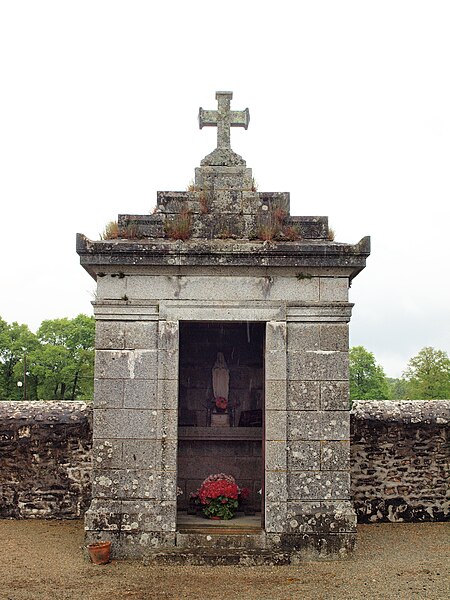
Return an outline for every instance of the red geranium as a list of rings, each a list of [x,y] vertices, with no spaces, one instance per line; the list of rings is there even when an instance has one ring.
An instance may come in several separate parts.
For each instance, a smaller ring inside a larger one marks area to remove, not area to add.
[[[238,507],[238,499],[240,490],[232,476],[222,473],[211,475],[205,479],[197,492],[198,502],[202,505],[204,514],[209,517],[218,517],[222,519],[229,519],[233,517]]]
[[[203,482],[198,491],[190,493],[190,499],[191,503],[197,506],[201,505],[205,516],[223,519],[229,519],[233,517],[239,506],[239,502],[243,502],[250,496],[250,490],[247,488],[239,488],[233,476],[222,473],[209,475]]]
[[[239,493],[239,488],[235,483],[222,479],[223,480],[211,481],[205,481],[200,488],[198,494],[202,504],[207,504],[208,499],[216,499],[220,497],[223,497],[237,500]]]

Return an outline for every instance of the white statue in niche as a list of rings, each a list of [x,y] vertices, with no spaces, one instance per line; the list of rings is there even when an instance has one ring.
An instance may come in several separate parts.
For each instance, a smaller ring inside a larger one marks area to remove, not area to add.
[[[230,420],[228,410],[229,382],[229,370],[223,353],[218,351],[216,361],[212,370],[212,381],[214,398],[214,402],[211,417],[211,426],[218,427],[225,427],[230,426]]]

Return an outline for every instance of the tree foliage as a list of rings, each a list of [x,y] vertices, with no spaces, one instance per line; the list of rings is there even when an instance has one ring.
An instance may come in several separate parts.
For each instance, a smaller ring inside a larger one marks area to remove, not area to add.
[[[374,355],[362,346],[355,346],[350,349],[349,354],[350,388],[350,400],[364,400],[389,399],[389,388],[386,376],[381,366],[376,363]]]
[[[407,383],[405,379],[401,378],[387,378],[388,385],[389,389],[389,399],[394,400],[401,400],[408,399]]]
[[[407,383],[407,394],[410,399],[450,399],[450,361],[447,352],[429,347],[424,347],[415,357],[411,358],[403,375]]]
[[[25,325],[9,324],[0,319],[0,399],[23,399],[26,394],[27,399],[67,400],[84,399],[92,399],[93,395],[95,323],[93,318],[83,315],[79,315],[73,319],[64,318],[44,321],[35,335]],[[24,385],[18,387],[18,381]]]
[[[20,365],[23,365],[23,356],[32,351],[40,345],[35,335],[29,329],[27,325],[21,325],[16,322],[8,324],[0,318],[0,397],[8,399],[20,399],[23,392],[17,385],[17,381],[22,381],[22,374],[20,371]],[[18,372],[20,373],[17,379]]]

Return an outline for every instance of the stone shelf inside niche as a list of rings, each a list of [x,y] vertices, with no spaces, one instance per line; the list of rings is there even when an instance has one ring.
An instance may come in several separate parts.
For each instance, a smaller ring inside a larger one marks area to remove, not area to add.
[[[208,440],[227,440],[231,441],[236,440],[262,440],[262,427],[179,427],[178,432],[178,440],[199,440],[203,441]]]

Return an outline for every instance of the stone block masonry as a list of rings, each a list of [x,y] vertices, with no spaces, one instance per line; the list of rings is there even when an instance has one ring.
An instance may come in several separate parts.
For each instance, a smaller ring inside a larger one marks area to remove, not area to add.
[[[350,450],[351,478],[350,495],[359,523],[449,521],[450,501],[448,494],[450,474],[450,401],[357,401],[351,413],[351,443]],[[92,405],[81,402],[7,402],[0,402],[0,518],[40,518],[73,519],[82,517],[90,504],[92,469]],[[339,486],[347,483],[337,480],[327,487],[327,471],[331,473],[345,470],[347,456],[346,441],[299,440],[290,442],[287,460],[284,444],[274,441],[266,445],[267,463],[276,472],[286,470],[286,459],[293,476],[291,486],[307,485],[310,499],[301,501],[277,499],[268,506],[277,514],[283,509],[291,531],[311,531],[310,514],[319,514],[323,504],[325,516],[320,528],[346,529],[345,509],[334,522],[325,501],[314,500],[314,491],[329,494],[330,498],[339,493]],[[96,455],[112,475],[114,469],[153,468],[157,447],[153,440],[101,440],[94,442],[97,446]],[[145,528],[149,531],[151,519],[163,518],[170,505],[168,501],[158,506],[154,500],[127,501],[118,499],[106,503],[99,499],[96,507],[110,527],[132,528],[137,519],[146,518]],[[130,488],[142,486],[142,482],[134,483],[131,479]],[[346,507],[333,500],[333,506]]]
[[[76,241],[81,264],[98,283],[94,311],[98,326],[95,394],[93,499],[86,521],[88,541],[107,534],[119,545],[116,557],[145,555],[155,547],[172,552],[177,540],[175,495],[177,479],[185,490],[211,471],[227,468],[254,490],[260,488],[265,549],[296,555],[345,557],[354,546],[356,518],[349,497],[348,330],[352,306],[348,301],[348,286],[364,267],[370,252],[370,238],[364,238],[357,244],[336,243],[329,230],[327,216],[291,216],[288,192],[259,192],[254,187],[251,168],[230,148],[230,127],[249,126],[249,111],[230,110],[231,92],[217,92],[218,110],[199,110],[199,126],[218,126],[217,148],[205,157],[195,171],[195,181],[187,192],[158,192],[156,210],[150,215],[119,215],[117,239],[93,241],[79,234]],[[242,427],[234,461],[227,451],[221,459],[222,435],[212,420],[211,360],[220,354],[226,358],[230,386],[225,393],[227,425]],[[148,453],[154,452],[151,467],[128,468],[123,460],[125,441],[148,441]],[[125,531],[126,507],[132,501],[142,501],[143,511]],[[178,436],[177,423],[192,429],[211,428],[212,439],[200,440],[191,432]],[[264,425],[257,440],[243,429],[257,414]],[[112,457],[104,463],[97,441],[113,445]],[[318,504],[323,523],[305,537],[303,528],[312,527]],[[155,514],[152,502],[164,505],[164,513]],[[247,456],[245,440],[258,442]],[[291,442],[299,456],[309,454],[300,460],[289,454]],[[115,511],[108,511],[107,498]]]

